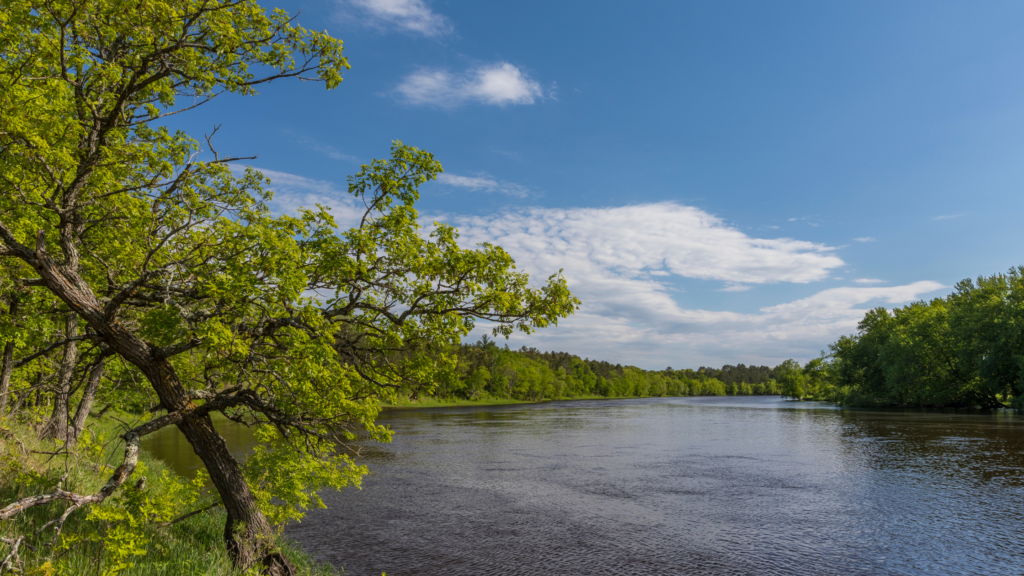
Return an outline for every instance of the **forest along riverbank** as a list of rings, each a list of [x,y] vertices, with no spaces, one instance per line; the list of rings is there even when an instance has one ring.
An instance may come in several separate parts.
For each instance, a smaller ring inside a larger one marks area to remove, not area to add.
[[[776,397],[719,397],[566,402],[508,406],[386,411],[380,419],[396,431],[394,444],[368,446],[364,462],[372,469],[362,489],[323,495],[329,509],[316,511],[285,532],[312,554],[354,575],[568,573],[619,574],[641,567],[648,574],[1017,574],[1024,555],[1016,544],[1024,535],[1024,522],[1016,512],[1024,502],[1024,419],[1006,411],[904,410],[841,410],[826,404],[785,402]]]

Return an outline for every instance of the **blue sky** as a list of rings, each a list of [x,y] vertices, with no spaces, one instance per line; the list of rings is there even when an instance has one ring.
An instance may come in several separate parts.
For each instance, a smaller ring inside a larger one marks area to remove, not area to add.
[[[272,177],[280,211],[316,201],[332,205],[343,220],[349,208],[344,179],[373,157],[385,157],[392,139],[433,151],[446,170],[442,180],[423,187],[422,213],[459,225],[467,242],[497,241],[539,280],[561,267],[585,307],[558,327],[509,342],[652,368],[807,360],[854,326],[867,308],[945,295],[958,280],[1023,265],[1021,217],[1024,168],[1024,3],[914,2],[472,2],[432,0],[325,0],[283,4],[303,25],[342,38],[352,67],[337,91],[291,81],[266,86],[256,98],[223,97],[189,116],[179,126],[198,136],[219,123],[218,151],[259,157],[249,163]]]

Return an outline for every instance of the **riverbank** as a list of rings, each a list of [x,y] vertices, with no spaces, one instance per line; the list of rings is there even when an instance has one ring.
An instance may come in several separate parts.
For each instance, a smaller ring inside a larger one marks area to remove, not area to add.
[[[396,403],[382,403],[382,409],[386,410],[417,409],[453,407],[476,407],[543,403],[559,401],[584,400],[615,400],[641,398],[641,396],[619,397],[610,397],[598,395],[582,395],[578,396],[555,398],[546,398],[534,401],[528,400],[520,400],[501,398],[493,398],[473,400],[461,399],[439,399],[432,397],[421,398],[416,400],[411,400],[407,398],[399,398]]]
[[[223,538],[225,514],[219,506],[185,517],[189,513],[206,508],[218,500],[204,485],[203,478],[186,479],[173,472],[167,465],[144,450],[140,452],[137,468],[126,484],[101,504],[83,507],[69,515],[58,537],[47,523],[59,518],[68,505],[63,501],[37,506],[0,523],[0,538],[10,541],[25,537],[18,551],[25,574],[117,574],[122,576],[197,574],[212,576],[238,576],[228,557]],[[0,426],[11,432],[12,437],[0,439],[0,507],[29,496],[54,492],[56,486],[77,494],[96,494],[123,459],[124,449],[108,414],[105,423],[93,422],[70,453],[63,453],[55,442],[39,441],[30,427],[0,420]],[[306,576],[331,576],[337,574],[330,566],[318,564],[294,543],[281,537],[276,544],[295,566],[297,573]],[[0,539],[0,562],[7,557],[11,547]]]
[[[544,403],[562,401],[589,400],[618,400],[662,397],[667,398],[706,397],[734,397],[727,395],[670,396],[618,396],[583,395],[577,396],[554,398],[544,398],[536,401],[499,398],[493,398],[473,400],[461,399],[439,399],[432,397],[420,398],[414,401],[404,397],[399,398],[396,403],[381,403],[382,410],[424,409],[433,408],[462,407],[477,407]],[[736,395],[735,397],[755,397],[776,396],[778,395]]]

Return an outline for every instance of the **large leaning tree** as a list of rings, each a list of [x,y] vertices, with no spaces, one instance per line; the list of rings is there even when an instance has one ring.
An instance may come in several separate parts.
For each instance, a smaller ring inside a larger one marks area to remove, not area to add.
[[[169,128],[172,118],[223,94],[252,95],[259,84],[292,77],[321,82],[332,90],[348,65],[339,40],[300,27],[283,11],[266,12],[253,0],[52,0],[0,0],[0,262],[8,289],[40,294],[64,307],[65,348],[85,340],[97,361],[116,358],[146,381],[159,401],[148,421],[125,433],[126,459],[100,495],[82,496],[59,490],[46,497],[71,501],[70,509],[102,500],[131,474],[140,436],[166,426],[177,426],[201,458],[227,512],[225,540],[236,566],[281,573],[287,564],[272,548],[273,523],[308,505],[318,489],[356,481],[362,470],[337,445],[358,430],[385,441],[390,431],[375,424],[380,399],[412,381],[429,385],[455,376],[450,349],[480,320],[492,322],[496,335],[548,326],[579,306],[559,274],[533,288],[506,252],[495,246],[459,247],[455,229],[439,223],[428,236],[417,223],[417,187],[442,170],[430,154],[395,142],[389,160],[375,161],[349,179],[349,191],[366,210],[357,228],[340,231],[327,209],[311,207],[291,216],[270,213],[266,179],[252,169],[237,177],[211,146]],[[209,417],[215,411],[259,429],[269,443],[243,466],[232,457]],[[0,519],[15,513],[29,501],[0,509]]]

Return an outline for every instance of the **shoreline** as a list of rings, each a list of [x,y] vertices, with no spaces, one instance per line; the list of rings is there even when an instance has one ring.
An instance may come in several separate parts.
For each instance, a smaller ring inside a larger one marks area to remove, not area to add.
[[[779,396],[775,395],[710,395],[688,396],[609,396],[590,395],[556,398],[547,398],[539,400],[492,399],[474,400],[459,399],[455,400],[441,400],[431,397],[427,400],[410,401],[404,400],[397,404],[381,404],[381,411],[388,410],[407,410],[441,408],[472,407],[496,406],[525,404],[538,404],[552,402],[584,400],[615,400],[653,398],[665,398],[732,397],[756,397]]]

